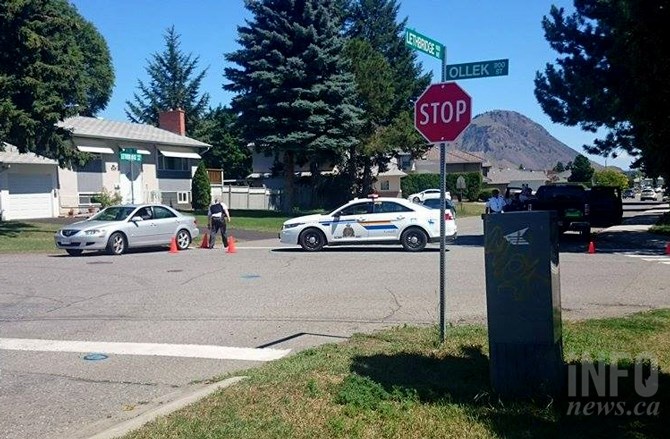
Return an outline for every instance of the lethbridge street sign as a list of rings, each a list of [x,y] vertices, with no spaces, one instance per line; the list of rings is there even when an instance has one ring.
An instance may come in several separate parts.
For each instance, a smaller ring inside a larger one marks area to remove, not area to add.
[[[405,36],[405,42],[407,46],[425,53],[439,59],[443,59],[445,55],[445,46],[440,43],[425,36],[413,30],[406,29]]]

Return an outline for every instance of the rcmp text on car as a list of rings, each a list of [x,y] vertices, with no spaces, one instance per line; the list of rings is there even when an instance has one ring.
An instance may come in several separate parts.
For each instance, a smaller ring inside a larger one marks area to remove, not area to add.
[[[440,210],[431,209],[404,199],[396,198],[372,198],[355,199],[327,214],[315,214],[291,219],[284,222],[280,235],[280,242],[288,244],[300,245],[305,251],[320,251],[324,246],[372,244],[401,244],[408,251],[422,251],[428,242],[440,242]],[[445,213],[445,240],[454,240],[457,235],[457,227],[451,212],[448,209]]]

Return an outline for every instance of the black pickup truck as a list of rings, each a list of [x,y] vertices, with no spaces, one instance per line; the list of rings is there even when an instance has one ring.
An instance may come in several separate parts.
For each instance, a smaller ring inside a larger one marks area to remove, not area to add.
[[[601,227],[607,227],[622,224],[623,212],[622,192],[619,187],[599,185],[591,188],[588,192],[588,200],[590,208],[590,222],[592,226]]]
[[[544,185],[539,187],[535,194],[534,198],[530,199],[527,203],[528,210],[552,210],[557,212],[557,217],[559,232],[563,233],[567,231],[578,231],[584,240],[589,241],[591,232],[589,198],[588,193],[581,185],[557,184],[555,185]]]

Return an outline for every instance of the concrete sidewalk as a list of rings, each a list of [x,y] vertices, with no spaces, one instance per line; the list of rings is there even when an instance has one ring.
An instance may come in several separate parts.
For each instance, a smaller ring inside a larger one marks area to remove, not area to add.
[[[594,235],[595,240],[600,243],[605,243],[623,248],[627,248],[639,250],[647,250],[653,252],[664,252],[668,243],[670,240],[670,236],[650,233],[649,230],[660,218],[665,213],[670,211],[666,204],[657,208],[646,211],[640,215],[624,219],[623,224],[604,229]]]

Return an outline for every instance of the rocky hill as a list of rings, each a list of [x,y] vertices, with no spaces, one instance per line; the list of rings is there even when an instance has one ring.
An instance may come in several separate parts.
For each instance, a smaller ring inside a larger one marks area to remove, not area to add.
[[[579,153],[550,135],[542,126],[519,113],[512,111],[495,110],[478,115],[472,119],[470,126],[450,145],[462,150],[476,153],[486,158],[496,167],[500,167],[516,169],[521,165],[526,169],[540,170],[545,169],[551,169],[560,161],[564,164],[575,159]]]

